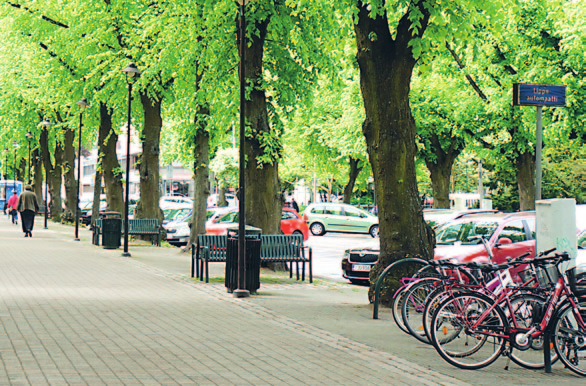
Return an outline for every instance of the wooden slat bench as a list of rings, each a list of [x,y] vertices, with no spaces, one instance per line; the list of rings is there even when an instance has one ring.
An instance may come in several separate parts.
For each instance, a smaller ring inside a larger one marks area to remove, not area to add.
[[[289,263],[290,277],[292,277],[293,271],[293,264],[296,264],[297,278],[299,281],[299,264],[302,264],[302,280],[305,280],[305,264],[308,264],[309,282],[312,283],[312,248],[303,245],[303,235],[261,235],[261,263],[280,262]],[[205,273],[205,282],[209,283],[209,269],[208,264],[211,262],[226,262],[226,255],[227,235],[198,235],[197,243],[192,244],[192,254],[191,277],[198,277],[202,282]]]
[[[153,236],[151,242],[160,247],[161,233],[161,228],[157,219],[129,219],[129,228],[128,235]],[[99,245],[100,236],[103,232],[102,219],[96,219],[92,227],[92,243],[95,245]],[[124,233],[124,220],[122,220],[121,232],[122,236]]]

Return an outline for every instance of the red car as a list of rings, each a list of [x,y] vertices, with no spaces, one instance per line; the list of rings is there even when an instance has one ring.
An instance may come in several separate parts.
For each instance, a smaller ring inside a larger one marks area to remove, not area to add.
[[[478,236],[483,235],[491,247],[495,263],[504,263],[507,257],[517,257],[529,251],[531,256],[535,256],[535,212],[503,213],[486,213],[468,212],[459,214],[458,218],[438,226],[435,230],[436,234],[436,246],[434,253],[434,260],[451,258],[461,262],[488,262],[488,253]],[[378,242],[367,247],[350,249],[346,251],[342,259],[342,264],[343,277],[348,279],[352,282],[368,282],[369,278],[370,268],[378,262],[379,247]],[[513,273],[520,271],[523,267],[513,269]],[[521,280],[516,275],[515,280]]]
[[[309,233],[308,225],[294,209],[284,208],[282,209],[281,224],[281,231],[286,235],[295,234],[299,234],[303,235],[304,242],[308,239]],[[206,234],[222,235],[227,233],[227,228],[238,223],[239,217],[238,207],[226,213],[211,223],[206,223]]]
[[[478,236],[483,236],[488,242],[494,256],[494,263],[504,263],[508,257],[514,258],[529,252],[531,256],[535,256],[535,212],[521,212],[517,213],[482,214],[466,216],[454,221],[441,225],[435,230],[436,236],[435,260],[450,258],[462,262],[476,261],[481,262],[488,262],[488,253]],[[521,270],[521,267],[515,271]]]

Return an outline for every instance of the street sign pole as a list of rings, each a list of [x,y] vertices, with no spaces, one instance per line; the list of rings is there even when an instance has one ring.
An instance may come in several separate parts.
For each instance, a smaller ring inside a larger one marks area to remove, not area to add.
[[[516,83],[513,86],[513,106],[537,106],[536,117],[536,140],[535,159],[536,173],[535,196],[535,200],[541,200],[542,170],[542,166],[541,162],[542,156],[542,110],[543,106],[550,107],[556,107],[565,106],[566,100],[566,86],[560,85],[528,84]]]
[[[535,155],[536,159],[536,177],[535,196],[535,200],[541,200],[542,170],[542,163],[541,165],[542,157],[542,106],[537,106],[536,117],[536,151]]]

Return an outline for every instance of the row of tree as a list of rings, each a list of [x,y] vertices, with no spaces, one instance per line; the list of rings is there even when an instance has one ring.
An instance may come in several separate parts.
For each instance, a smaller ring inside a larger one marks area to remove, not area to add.
[[[278,234],[284,186],[313,174],[328,175],[330,187],[334,179],[345,182],[344,197],[348,201],[362,170],[371,170],[379,208],[381,256],[373,276],[394,260],[415,255],[430,258],[433,254],[433,234],[423,221],[417,178],[429,171],[436,207],[447,206],[450,176],[455,160],[464,152],[472,152],[492,169],[495,176],[503,175],[492,188],[498,192],[502,180],[517,186],[521,210],[534,207],[533,111],[511,107],[511,87],[514,81],[568,85],[568,107],[545,111],[546,142],[573,172],[576,181],[585,181],[580,164],[584,157],[584,11],[575,0],[496,2],[461,0],[442,5],[430,0],[407,1],[401,0],[255,0],[248,3],[245,48],[246,100],[243,113],[246,121],[245,155],[247,223]],[[116,143],[126,117],[126,85],[121,70],[132,60],[143,73],[135,85],[134,126],[139,132],[142,149],[138,162],[141,195],[137,218],[159,218],[159,167],[162,153],[166,162],[177,159],[193,166],[195,187],[192,239],[204,229],[211,160],[229,146],[233,123],[238,121],[239,8],[233,1],[187,0],[183,2],[102,0],[79,3],[50,0],[8,0],[0,3],[2,50],[0,54],[0,96],[1,142],[24,142],[28,127],[35,136],[33,162],[35,189],[40,189],[44,167],[52,196],[53,212],[59,219],[61,182],[65,182],[67,216],[74,207],[74,146],[79,112],[74,102],[84,96],[93,104],[85,115],[84,146],[99,146],[99,162],[95,186],[104,178],[108,205],[113,210],[123,212],[123,171],[116,157]],[[558,180],[567,196],[584,189],[560,174]],[[395,285],[392,277],[384,288],[383,301],[387,301]],[[48,128],[36,124],[47,117],[55,124]]]

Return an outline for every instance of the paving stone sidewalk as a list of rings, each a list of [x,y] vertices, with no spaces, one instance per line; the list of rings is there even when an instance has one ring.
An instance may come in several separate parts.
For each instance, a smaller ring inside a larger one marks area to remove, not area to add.
[[[235,299],[211,286],[202,286],[136,260],[121,258],[118,253],[61,238],[56,232],[41,230],[38,223],[32,239],[24,238],[21,231],[0,218],[0,323],[1,327],[0,346],[0,385],[351,385],[358,383],[373,385],[410,385],[421,384],[463,385],[459,381],[402,360],[379,357],[376,350],[366,349],[356,353],[352,348],[354,343],[342,337],[276,314],[252,302]]]
[[[131,259],[121,257],[121,251],[109,251],[90,245],[88,230],[80,230],[82,242],[72,242],[72,228],[50,223],[46,231],[38,221],[33,239],[25,239],[20,231],[5,218],[0,218],[0,357],[0,385],[367,385],[429,385],[504,384],[519,385],[576,384],[584,381],[558,366],[552,376],[515,368],[506,373],[499,364],[477,372],[460,371],[444,363],[430,347],[419,345],[393,327],[384,309],[380,320],[374,321],[363,288],[322,281],[317,284],[263,285],[259,295],[246,299],[233,299],[220,284],[204,284],[188,279],[190,256],[173,249],[131,246]],[[221,265],[210,265],[214,272],[221,272]]]

